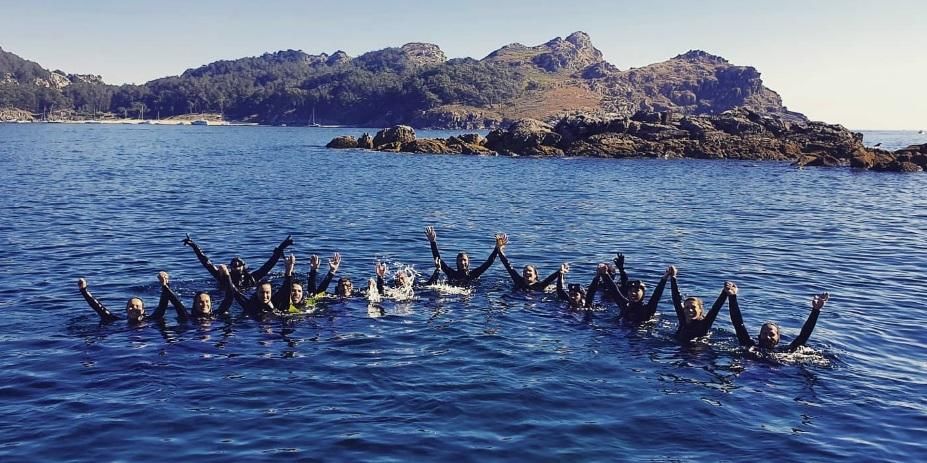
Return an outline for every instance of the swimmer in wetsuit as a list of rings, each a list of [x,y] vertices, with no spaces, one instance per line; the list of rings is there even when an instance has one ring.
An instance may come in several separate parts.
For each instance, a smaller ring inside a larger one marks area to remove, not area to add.
[[[144,302],[138,297],[130,297],[126,304],[126,319],[129,324],[139,324],[147,320],[155,320],[159,321],[163,320],[170,297],[171,292],[168,286],[169,282],[169,275],[165,272],[159,272],[158,279],[162,288],[159,304],[155,311],[149,317],[146,313],[144,307]],[[91,294],[88,288],[87,281],[83,278],[78,278],[78,287],[82,295],[90,307],[99,315],[102,322],[107,323],[121,319],[107,309],[104,305]],[[188,318],[186,312],[179,310],[176,305],[178,320],[183,321]]]
[[[226,287],[230,287],[235,300],[242,306],[246,315],[259,318],[265,315],[280,315],[287,312],[289,304],[290,290],[286,283],[274,293],[271,283],[267,280],[263,280],[257,283],[254,293],[249,298],[235,285],[231,278],[229,269],[223,264],[216,267]],[[292,279],[292,266],[288,265],[286,269]],[[291,260],[295,267],[295,258]]]
[[[447,276],[447,284],[455,286],[465,286],[471,284],[483,274],[492,264],[498,255],[501,244],[502,235],[496,235],[496,246],[486,261],[477,268],[471,271],[469,264],[470,263],[468,254],[464,252],[458,253],[456,260],[457,268],[453,269],[441,260],[440,261],[441,269]],[[429,241],[432,253],[434,259],[441,259],[440,253],[436,241],[436,233],[433,226],[428,226],[425,230],[425,234]]]
[[[341,259],[340,253],[336,252],[328,261],[329,269],[322,282],[317,287],[316,282],[318,269],[320,266],[320,258],[316,255],[312,255],[310,259],[310,270],[308,276],[309,294],[308,299],[314,299],[326,296],[326,290],[332,280],[340,267]],[[353,284],[349,278],[345,277],[340,277],[337,282],[334,295],[341,299],[347,298],[353,296]]]
[[[406,268],[396,272],[392,281],[389,287],[399,290],[406,291],[410,293],[415,286],[415,277],[410,269]],[[376,289],[380,296],[386,296],[386,291],[385,276],[388,271],[388,267],[385,263],[377,262],[375,266],[376,277]],[[441,272],[441,263],[440,258],[435,258],[435,269],[431,277],[424,285],[429,286],[436,284]]]
[[[737,287],[733,283],[728,296],[730,317],[741,346],[745,347],[752,351],[757,349],[767,352],[776,350],[780,351],[791,352],[802,346],[806,343],[815,327],[817,320],[822,309],[829,298],[829,293],[825,292],[813,297],[811,303],[812,309],[799,335],[784,349],[775,349],[780,341],[780,333],[779,326],[772,322],[765,322],[762,326],[756,342],[750,337],[744,324],[737,300]]]
[[[687,342],[700,337],[706,336],[733,288],[733,283],[727,281],[719,296],[709,312],[705,314],[702,300],[697,297],[688,297],[683,300],[680,294],[677,281],[677,270],[674,266],[670,266],[670,278],[673,303],[678,319],[678,326],[676,334],[677,339],[683,342]]]
[[[557,286],[557,293],[559,299],[567,301],[571,310],[587,310],[593,307],[594,296],[598,286],[601,274],[597,273],[586,290],[579,284],[569,284],[566,290],[564,289],[565,283],[565,275],[569,272],[570,268],[569,264],[563,263],[558,271]]]
[[[649,320],[654,316],[672,267],[668,267],[650,298],[648,302],[644,302],[646,287],[642,281],[636,280],[627,283],[627,294],[623,293],[618,285],[606,274],[602,279],[606,287],[606,291],[617,303],[620,309],[618,319],[626,323],[634,325],[640,324]],[[607,272],[607,264],[600,264],[600,268],[605,266]]]
[[[227,291],[220,306],[214,311],[212,305],[212,299],[209,293],[204,291],[199,291],[194,295],[193,302],[192,311],[188,313],[186,307],[180,299],[168,285],[169,279],[169,275],[164,272],[160,272],[165,275],[162,284],[162,291],[166,291],[168,299],[178,313],[178,319],[184,319],[191,318],[195,320],[208,320],[218,316],[227,315],[230,308],[234,300],[233,294]]]
[[[287,236],[274,250],[273,254],[263,266],[253,272],[249,271],[244,261],[239,257],[233,257],[229,263],[230,275],[231,280],[238,289],[245,289],[253,287],[261,280],[265,278],[282,257],[286,248],[293,244],[292,236]],[[218,267],[214,265],[198,245],[187,235],[183,242],[183,244],[192,248],[197,257],[200,262],[221,285],[224,284],[223,279],[218,272]],[[228,288],[221,288],[224,290]]]
[[[526,265],[520,275],[513,268],[504,252],[505,247],[508,243],[508,239],[506,234],[501,234],[501,245],[497,246],[498,250],[498,256],[513,281],[516,290],[529,291],[543,291],[560,277],[563,266],[559,269],[543,280],[539,280],[537,269],[534,265]]]

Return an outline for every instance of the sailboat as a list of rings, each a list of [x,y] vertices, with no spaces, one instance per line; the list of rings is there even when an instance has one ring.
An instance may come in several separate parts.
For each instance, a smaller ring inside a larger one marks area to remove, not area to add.
[[[316,120],[315,115],[315,107],[313,107],[312,112],[311,119],[308,125],[308,127],[321,127],[321,123],[320,125]]]

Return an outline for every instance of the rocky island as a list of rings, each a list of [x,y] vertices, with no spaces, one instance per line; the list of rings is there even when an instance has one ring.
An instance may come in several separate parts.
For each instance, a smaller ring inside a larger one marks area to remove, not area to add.
[[[671,112],[638,111],[631,116],[607,119],[583,115],[564,117],[553,125],[537,120],[525,119],[514,122],[508,128],[492,130],[484,137],[478,134],[469,134],[440,139],[417,139],[413,127],[401,125],[382,130],[372,137],[365,133],[361,137],[339,136],[327,144],[329,148],[358,148],[396,152],[447,154],[489,154],[543,156],[588,156],[614,158],[641,157],[764,160],[790,161],[799,166],[852,167],[877,171],[921,172],[927,167],[927,144],[913,146],[892,152],[864,146],[862,134],[849,131],[840,125],[790,120],[777,115],[761,114],[745,107],[709,116],[677,115]]]

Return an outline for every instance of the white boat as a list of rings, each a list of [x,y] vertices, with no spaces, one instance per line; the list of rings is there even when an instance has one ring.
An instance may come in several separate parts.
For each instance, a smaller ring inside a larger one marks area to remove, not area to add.
[[[308,127],[321,127],[321,123],[320,125],[316,120],[315,115],[315,109],[313,106],[312,112],[311,119],[308,125]]]
[[[139,124],[146,125],[150,125],[154,123],[150,120],[144,120],[138,123]]]
[[[209,125],[209,121],[207,120],[200,119],[198,120],[194,120],[189,123],[192,125],[204,126]]]

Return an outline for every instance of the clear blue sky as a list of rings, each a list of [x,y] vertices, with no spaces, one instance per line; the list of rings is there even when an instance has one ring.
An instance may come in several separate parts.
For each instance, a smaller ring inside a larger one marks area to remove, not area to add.
[[[927,81],[927,2],[914,0],[856,1],[807,0],[754,1],[698,0],[645,2],[584,0],[571,3],[561,1],[468,1],[445,4],[435,1],[227,1],[197,0],[52,2],[0,0],[0,47],[52,69],[73,73],[101,74],[108,83],[143,82],[221,59],[231,59],[291,48],[315,54],[343,50],[350,55],[415,41],[438,44],[449,57],[482,57],[505,44],[515,42],[533,45],[580,30],[587,32],[608,61],[622,69],[662,61],[690,49],[702,49],[724,57],[735,64],[754,66],[762,73],[765,84],[782,95],[785,105],[810,117],[859,129],[927,129],[927,96],[922,82]]]

